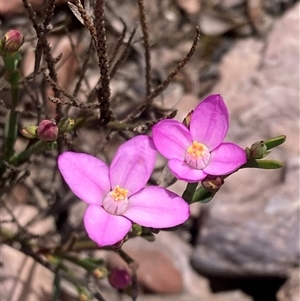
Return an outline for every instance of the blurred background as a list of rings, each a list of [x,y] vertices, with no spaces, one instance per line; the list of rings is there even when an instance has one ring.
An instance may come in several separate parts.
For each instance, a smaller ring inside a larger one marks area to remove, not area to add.
[[[287,141],[269,156],[284,162],[284,168],[273,171],[250,169],[240,171],[228,178],[220,191],[210,204],[192,204],[190,220],[175,232],[160,232],[153,243],[136,237],[125,244],[124,248],[139,264],[138,275],[139,301],[300,301],[299,236],[300,223],[299,206],[299,107],[300,53],[299,34],[300,6],[297,0],[145,0],[151,55],[151,87],[159,85],[184,57],[191,47],[195,36],[195,26],[199,27],[201,36],[194,56],[163,93],[155,99],[153,107],[139,116],[139,122],[159,118],[177,108],[178,112],[175,118],[181,121],[207,94],[220,93],[229,109],[230,128],[227,138],[245,148],[255,142],[283,134],[287,135]],[[47,151],[22,165],[8,187],[0,187],[1,207],[0,222],[16,232],[20,225],[36,236],[40,244],[50,245],[65,241],[74,234],[85,235],[82,220],[85,204],[77,199],[63,183],[56,169],[57,151]],[[118,119],[123,120],[145,97],[145,62],[137,1],[109,0],[106,5],[106,19],[108,52],[111,66],[115,66],[121,54],[111,57],[126,24],[127,29],[121,48],[127,57],[119,66],[110,82],[112,107]],[[96,94],[92,91],[100,77],[95,52],[90,46],[91,40],[88,32],[72,13],[65,0],[56,1],[56,7],[49,31],[48,39],[54,57],[63,54],[57,66],[58,84],[84,104],[96,102]],[[2,243],[0,247],[1,301],[38,301],[51,300],[53,273],[21,252],[17,244]],[[18,28],[26,38],[22,51],[23,58],[21,64],[23,79],[34,71],[36,35],[21,0],[0,1],[1,37],[11,28]],[[19,128],[37,123],[36,98],[42,103],[42,117],[55,117],[55,105],[46,100],[53,92],[40,71],[36,84],[29,80],[22,81],[19,107]],[[133,134],[112,135],[107,143],[108,132],[95,125],[81,129],[70,137],[75,150],[90,153],[109,162],[118,145]],[[0,64],[0,148],[3,144],[5,118],[10,104],[10,94],[1,59]],[[94,284],[108,301],[131,300],[128,296],[119,294],[106,282]],[[125,265],[113,251],[98,250],[86,253],[97,258],[104,258],[109,267]],[[78,300],[72,286],[66,280],[61,288],[63,292],[59,300],[66,301]],[[31,0],[39,21],[45,12],[45,1]],[[87,116],[92,111],[68,108],[63,112],[70,117]],[[184,192],[185,183],[178,181],[169,188],[179,194]],[[15,150],[20,152],[27,146],[28,140],[19,136]],[[166,162],[159,157],[156,174],[160,174]],[[83,68],[87,68],[80,87],[75,87]],[[135,27],[137,31],[131,46],[126,44]],[[87,275],[78,270],[77,278],[88,280]],[[93,114],[99,114],[95,108]]]

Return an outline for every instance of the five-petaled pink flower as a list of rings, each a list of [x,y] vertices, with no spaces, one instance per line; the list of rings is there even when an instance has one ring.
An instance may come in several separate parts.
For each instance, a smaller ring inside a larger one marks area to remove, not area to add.
[[[172,227],[181,224],[189,218],[189,206],[181,197],[161,187],[153,186],[146,186],[155,166],[156,156],[156,151],[151,138],[145,135],[141,135],[133,138],[121,145],[115,155],[110,167],[99,159],[87,154],[70,152],[63,152],[58,159],[58,167],[63,177],[75,195],[88,204],[84,217],[84,224],[89,237],[100,246],[112,245],[122,240],[131,228],[133,222],[146,227],[161,228]]]
[[[157,149],[163,156],[169,160],[168,165],[170,169],[177,178],[183,180],[190,182],[197,182],[202,180],[208,175],[223,175],[228,174],[236,170],[246,162],[246,154],[244,150],[234,143],[223,142],[228,130],[229,124],[229,118],[227,109],[225,103],[220,95],[210,95],[203,100],[195,109],[191,117],[189,128],[175,120],[164,120],[155,125],[152,129],[153,139],[155,145]]]

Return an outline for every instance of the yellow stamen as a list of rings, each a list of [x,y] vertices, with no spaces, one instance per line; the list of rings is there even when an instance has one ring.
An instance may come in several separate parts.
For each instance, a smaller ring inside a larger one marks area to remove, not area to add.
[[[196,142],[198,141],[193,141],[193,142],[189,147],[187,150],[187,153],[191,155],[194,159],[196,159],[203,156],[206,152],[206,146],[201,143]]]
[[[118,184],[111,192],[111,196],[117,201],[124,200],[127,198],[128,190],[120,187]]]

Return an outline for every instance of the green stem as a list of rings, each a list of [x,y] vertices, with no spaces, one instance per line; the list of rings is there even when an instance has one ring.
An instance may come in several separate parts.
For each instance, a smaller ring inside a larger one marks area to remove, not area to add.
[[[48,142],[40,140],[30,146],[22,152],[13,156],[14,157],[10,158],[9,163],[13,165],[17,165],[25,161],[33,154],[35,154],[43,151],[47,149],[48,143]]]
[[[8,161],[9,159],[12,155],[14,150],[13,151],[14,146],[17,136],[17,130],[18,114],[15,110],[15,107],[12,107],[9,113],[8,117],[8,121],[6,124],[5,135],[4,154],[4,160]]]
[[[195,193],[195,191],[198,185],[198,181],[197,183],[188,183],[186,188],[182,196],[185,201],[189,204],[191,204],[193,199],[193,197]]]
[[[72,256],[68,254],[60,254],[58,257],[58,258],[66,260],[73,263],[74,264],[81,267],[90,272],[92,272],[95,268],[95,264],[92,263],[84,260],[82,260],[74,256]]]
[[[117,250],[117,251],[120,256],[129,266],[135,262],[134,259],[129,256],[126,252],[121,249]]]
[[[253,159],[248,159],[248,161],[242,166],[239,169],[249,168],[270,169],[275,169],[280,168],[284,165],[283,163],[276,160]],[[208,203],[214,196],[216,194],[207,190],[202,186],[198,189],[197,189],[192,197],[192,201],[189,202],[190,204],[195,202]],[[234,173],[238,171],[239,170],[237,170],[229,174],[221,177],[225,179]],[[188,186],[186,190],[184,193],[185,194],[188,189]]]
[[[6,161],[13,155],[14,151],[14,145],[17,138],[17,133],[18,113],[16,112],[16,108],[18,103],[19,97],[19,87],[20,71],[17,69],[18,63],[20,60],[20,53],[19,52],[12,54],[7,54],[3,57],[4,63],[5,68],[7,73],[7,81],[10,83],[12,96],[11,107],[5,126],[5,139],[2,159]],[[5,166],[0,159],[0,175],[5,172]]]

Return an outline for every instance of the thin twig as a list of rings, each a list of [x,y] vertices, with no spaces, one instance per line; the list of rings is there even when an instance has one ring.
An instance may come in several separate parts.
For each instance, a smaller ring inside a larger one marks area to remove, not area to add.
[[[129,47],[131,46],[132,42],[136,32],[136,27],[132,32],[129,38],[125,48],[119,59],[116,62],[112,68],[110,73],[110,77],[113,77],[118,69],[120,65],[125,59],[128,54]]]
[[[70,94],[65,90],[58,85],[46,72],[44,72],[44,76],[46,80],[52,87],[52,88],[57,90],[63,95],[69,99],[71,103],[71,105],[78,107],[78,103],[76,99]],[[58,101],[56,104],[60,104]],[[53,100],[52,102],[54,103]]]
[[[77,82],[73,93],[73,97],[76,98],[80,89],[81,85],[88,67],[89,60],[93,50],[93,42],[91,41],[88,49],[85,55],[83,63],[81,69],[78,81]]]
[[[109,66],[111,66],[119,51],[119,50],[123,43],[127,32],[127,27],[123,19],[120,19],[123,25],[123,30],[120,37],[118,38],[117,43],[115,46],[113,51],[109,60]]]
[[[72,99],[66,100],[62,100],[62,99],[50,96],[48,96],[48,100],[54,103],[55,104],[64,105],[68,105],[73,106],[77,108],[84,109],[95,109],[99,108],[100,104],[97,103],[97,104],[86,103],[84,104],[79,103],[75,100],[74,102]]]
[[[134,119],[136,115],[140,114],[151,104],[152,100],[163,92],[178,73],[182,68],[186,65],[193,55],[196,49],[198,42],[200,38],[200,31],[198,27],[196,27],[196,35],[191,48],[190,50],[183,60],[179,62],[177,66],[162,83],[147,97],[146,101],[137,108],[133,113],[129,115],[126,119],[127,122]]]
[[[43,24],[44,32],[44,33],[48,30],[48,26],[50,23],[54,14],[55,4],[55,0],[48,0],[47,3],[47,7]]]

